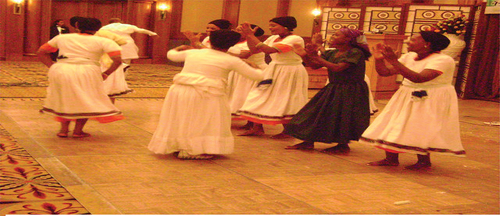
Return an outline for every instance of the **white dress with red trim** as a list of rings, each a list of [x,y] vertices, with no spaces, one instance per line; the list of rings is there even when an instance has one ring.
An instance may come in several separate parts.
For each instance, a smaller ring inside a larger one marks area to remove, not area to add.
[[[174,77],[173,84],[166,95],[157,127],[147,148],[156,154],[167,154],[184,150],[192,155],[207,154],[229,154],[233,152],[234,146],[234,139],[231,132],[231,117],[227,93],[227,79],[229,72],[234,70],[250,79],[259,80],[263,79],[263,72],[258,69],[254,69],[237,57],[212,49],[194,49],[182,51],[170,50],[166,56],[171,60],[177,62],[184,62],[184,66],[181,72]]]
[[[128,69],[129,64],[122,63],[112,74],[108,76],[106,80],[104,80],[104,86],[105,90],[109,97],[114,97],[126,94],[133,92],[133,90],[129,88],[127,83],[125,79],[125,71],[127,67]],[[95,33],[96,36],[107,38],[112,40],[116,43],[121,46],[126,44],[127,40],[123,37],[110,31],[102,29]],[[105,54],[100,59],[101,68],[104,73],[107,69],[111,66],[113,62],[109,55]]]
[[[228,78],[228,92],[230,107],[231,112],[233,119],[240,119],[239,115],[237,115],[237,111],[242,107],[250,91],[257,83],[256,81],[247,78],[237,73],[231,72]],[[263,52],[259,52],[250,56],[247,60],[252,62],[256,64],[260,69],[264,70],[268,66],[265,60],[265,55]],[[250,51],[250,50],[246,41],[239,43],[229,49],[228,53],[239,55],[243,51]]]
[[[60,117],[59,119],[71,119],[94,118],[104,123],[122,119],[121,111],[112,104],[104,90],[102,72],[99,63],[99,59],[103,54],[108,53],[119,52],[121,49],[116,43],[109,39],[83,34],[63,34],[55,37],[44,45],[47,49],[59,49],[59,58],[57,62],[50,67],[48,73],[49,85],[47,89],[47,94],[42,111]]]
[[[455,63],[453,59],[447,55],[435,53],[424,59],[416,61],[417,54],[413,52],[401,55],[400,62],[413,71],[420,72],[427,68],[444,72],[436,78],[430,81],[422,83],[414,83],[404,78],[402,85],[390,100],[383,110],[379,115],[362,135],[360,142],[373,145],[388,151],[399,153],[404,152],[425,155],[429,153],[440,153],[461,156],[465,156],[465,151],[462,145],[460,134],[458,106],[458,102],[456,92],[452,83],[453,75],[455,68]]]
[[[273,35],[263,43],[279,50],[279,52],[270,54],[272,60],[269,65],[264,71],[265,79],[273,79],[270,85],[255,86],[250,92],[244,104],[237,113],[243,118],[256,123],[275,125],[288,123],[293,117],[308,101],[308,74],[302,63],[302,58],[292,51],[293,44],[299,44],[304,47],[304,41],[300,36],[294,35],[290,35],[282,39],[277,35]]]

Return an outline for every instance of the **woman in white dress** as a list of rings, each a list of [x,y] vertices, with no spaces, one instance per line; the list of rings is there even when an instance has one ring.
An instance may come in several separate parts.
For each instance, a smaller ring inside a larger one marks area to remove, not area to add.
[[[108,25],[103,26],[102,29],[110,31],[119,35],[123,37],[127,40],[126,44],[122,46],[122,59],[125,64],[130,65],[132,59],[138,59],[139,57],[138,53],[139,49],[131,35],[137,33],[146,34],[150,36],[158,36],[157,33],[151,31],[146,29],[140,28],[134,25],[122,23],[121,18],[111,18]]]
[[[264,135],[263,124],[275,125],[288,123],[293,117],[308,101],[308,74],[302,63],[302,58],[293,51],[294,44],[298,44],[304,48],[304,40],[299,36],[293,34],[293,30],[298,26],[295,18],[290,16],[284,17],[277,17],[270,20],[269,25],[269,29],[272,35],[262,43],[253,35],[253,31],[248,23],[243,24],[243,31],[246,36],[250,50],[257,49],[271,56],[272,60],[269,65],[264,71],[265,76],[265,80],[251,90],[243,106],[238,112],[241,117],[246,119],[255,123],[253,128],[242,134],[243,136],[252,135]],[[282,132],[270,138],[285,138],[290,137]]]
[[[200,39],[202,35],[202,33],[195,34],[190,31],[186,31],[182,33],[190,40],[191,45],[195,48],[210,48],[211,44],[210,43],[210,36],[211,32],[219,30],[229,30],[231,27],[231,22],[225,19],[218,19],[212,21],[207,24],[206,28],[206,32],[207,36],[200,42]]]
[[[234,71],[243,75],[252,80],[260,80],[264,77],[261,70],[252,67],[239,58],[226,53],[229,48],[238,42],[241,37],[239,33],[229,30],[218,30],[211,33],[211,49],[188,49],[191,47],[184,45],[170,50],[166,56],[171,60],[177,62],[184,62],[183,70],[174,77],[174,81],[165,98],[158,125],[147,148],[157,154],[177,153],[177,157],[181,159],[208,159],[218,154],[229,154],[233,152],[234,146],[234,139],[231,133],[231,116],[227,94],[227,80],[229,72]]]
[[[360,142],[371,144],[386,151],[386,159],[369,163],[368,165],[377,166],[399,166],[398,153],[410,153],[417,154],[418,162],[405,168],[415,170],[431,167],[430,153],[441,153],[459,156],[465,156],[465,151],[461,142],[460,135],[457,94],[452,84],[453,75],[455,68],[455,63],[452,58],[438,52],[448,46],[450,42],[448,38],[438,33],[426,31],[411,36],[408,46],[409,53],[402,55],[399,60],[391,48],[383,44],[377,44],[374,51],[375,62],[377,73],[382,76],[401,74],[404,78],[402,85],[393,96],[380,114],[363,134]],[[392,66],[387,67],[386,63]]]
[[[109,39],[98,37],[93,35],[101,26],[100,20],[90,18],[86,18],[78,21],[77,26],[81,33],[63,34],[55,37],[45,44],[40,47],[37,54],[41,62],[45,64],[49,69],[48,75],[49,79],[49,86],[47,90],[47,96],[43,106],[42,112],[51,114],[56,116],[56,120],[61,121],[61,127],[57,136],[62,137],[68,137],[69,127],[71,120],[75,120],[76,122],[72,137],[76,138],[87,137],[91,135],[82,131],[89,118],[95,119],[102,123],[106,123],[123,119],[121,112],[113,105],[104,91],[103,84],[103,80],[112,73],[121,63],[120,47],[116,43]],[[102,72],[99,65],[99,60],[106,52],[114,62],[109,69]],[[59,55],[58,60],[55,64],[50,58],[50,53],[59,50]]]
[[[113,104],[115,100],[115,97],[133,92],[133,90],[129,88],[127,83],[125,79],[125,71],[129,64],[122,63],[119,67],[104,80],[104,88],[106,93],[110,98]],[[127,44],[127,40],[123,37],[110,31],[101,29],[94,34],[96,36],[107,38],[112,40],[120,46]],[[105,71],[112,65],[113,61],[106,53],[100,58],[100,63],[102,71]],[[70,25],[75,28],[78,20],[85,19],[84,17],[75,16],[70,19]]]
[[[250,91],[257,83],[256,81],[248,79],[245,77],[237,73],[231,72],[228,79],[228,92],[230,104],[231,112],[234,121],[242,118],[236,113],[243,105]],[[239,43],[231,47],[227,52],[243,59],[245,59],[256,64],[260,69],[264,70],[268,66],[265,60],[265,54],[262,52],[257,50],[256,49],[257,53],[252,53],[249,48],[246,38],[243,35]],[[259,27],[255,25],[251,25],[252,28],[256,30],[254,34],[257,38],[264,34],[264,30]],[[248,121],[247,125],[243,126],[243,128],[250,129],[253,125],[252,121]],[[237,32],[242,33],[241,26],[239,26],[234,30]]]

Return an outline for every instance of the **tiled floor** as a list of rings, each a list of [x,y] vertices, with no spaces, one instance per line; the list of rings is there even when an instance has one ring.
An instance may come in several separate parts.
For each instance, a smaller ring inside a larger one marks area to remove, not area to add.
[[[0,98],[0,124],[81,204],[92,214],[499,214],[499,173],[499,127],[487,125],[483,122],[499,121],[499,103],[473,100],[460,100],[461,135],[467,154],[465,158],[437,155],[431,155],[433,166],[430,170],[414,171],[404,170],[404,166],[415,162],[416,156],[407,154],[401,155],[401,167],[369,167],[366,163],[384,157],[383,151],[356,143],[351,144],[351,152],[347,155],[329,155],[314,151],[286,151],[283,147],[298,142],[294,139],[280,140],[269,139],[269,135],[280,132],[281,126],[265,127],[267,135],[260,137],[235,137],[235,154],[204,161],[181,161],[170,155],[153,155],[146,147],[156,126],[163,100],[151,98],[147,99],[135,98],[119,99],[116,104],[125,113],[125,120],[108,124],[88,123],[85,130],[92,134],[90,138],[79,139],[55,137],[59,125],[49,116],[38,112],[43,100],[34,98]],[[317,144],[317,151],[326,148],[328,144]],[[377,102],[381,110],[387,101],[382,100]],[[234,134],[241,133],[238,129],[233,129]],[[235,127],[245,122],[234,122]]]

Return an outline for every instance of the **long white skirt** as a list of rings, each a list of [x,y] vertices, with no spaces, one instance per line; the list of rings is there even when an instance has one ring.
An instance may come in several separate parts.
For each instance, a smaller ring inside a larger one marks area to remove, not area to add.
[[[458,103],[456,93],[454,87],[450,85],[446,86],[426,89],[428,96],[427,98],[412,97],[412,92],[418,89],[405,86],[401,86],[399,90],[395,93],[381,113],[365,131],[362,135],[360,142],[374,145],[383,149],[394,152],[405,152],[417,154],[427,154],[431,152],[449,154],[459,156],[464,156],[465,152],[461,142],[459,123]]]
[[[165,98],[157,128],[147,148],[156,154],[168,154],[182,150],[186,150],[190,155],[207,154],[229,154],[233,152],[234,148],[234,139],[230,130],[231,124],[231,117],[228,102],[227,95],[214,95],[190,85],[185,85],[173,84],[170,88]]]
[[[95,65],[62,63],[56,63],[50,67],[48,75],[49,81],[49,85],[47,89],[47,96],[44,103],[42,111],[60,117],[67,119],[71,119],[90,118],[112,116],[121,114],[121,111],[112,104],[104,90],[102,77],[100,67]]]
[[[273,82],[268,88],[262,89],[258,87],[252,88],[244,104],[237,113],[244,118],[257,123],[274,125],[277,124],[287,124],[293,117],[308,101],[308,73],[302,64],[290,65],[279,65],[272,63],[264,70],[264,73],[272,73]]]
[[[125,79],[124,69],[129,65],[122,63],[112,74],[108,76],[106,80],[104,80],[104,87],[105,91],[109,97],[113,97],[122,95],[127,94],[133,92],[133,90],[129,88],[127,83]]]

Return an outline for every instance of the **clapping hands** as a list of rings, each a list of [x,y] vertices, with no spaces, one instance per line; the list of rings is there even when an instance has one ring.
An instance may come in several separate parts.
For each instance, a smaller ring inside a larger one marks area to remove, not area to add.
[[[386,45],[386,44],[379,43],[374,47],[372,49],[372,54],[375,59],[378,60],[384,59],[388,61],[397,61],[398,58],[397,55],[392,48]]]

